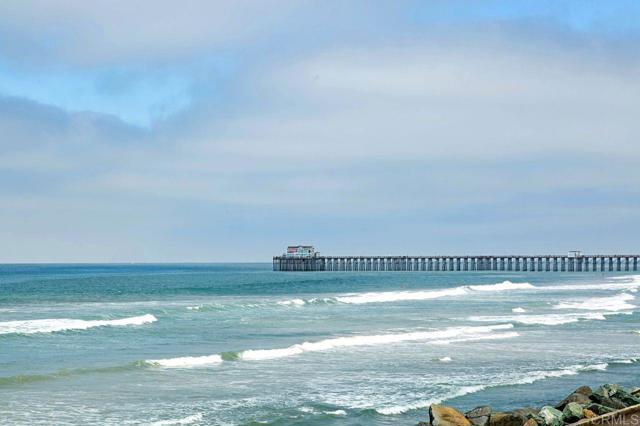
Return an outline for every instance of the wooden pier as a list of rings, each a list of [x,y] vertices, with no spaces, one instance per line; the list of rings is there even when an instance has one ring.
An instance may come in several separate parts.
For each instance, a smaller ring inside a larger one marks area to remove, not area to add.
[[[577,256],[559,255],[544,255],[528,256],[520,255],[488,256],[311,256],[307,257],[275,256],[273,260],[273,271],[280,271],[519,271],[556,272],[623,272],[630,271],[637,272],[640,255],[619,255],[581,255]]]

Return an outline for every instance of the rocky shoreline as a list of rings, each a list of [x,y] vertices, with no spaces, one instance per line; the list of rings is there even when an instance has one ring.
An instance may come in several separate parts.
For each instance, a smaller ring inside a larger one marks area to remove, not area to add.
[[[479,406],[465,413],[461,413],[451,407],[435,404],[429,408],[429,422],[419,422],[417,426],[562,426],[581,422],[589,423],[584,419],[594,419],[604,416],[626,412],[631,407],[638,407],[640,412],[640,388],[626,389],[615,384],[605,384],[594,390],[588,386],[580,386],[555,406],[547,405],[538,409],[530,407],[520,408],[507,412],[493,412],[490,406]],[[633,422],[627,422],[621,416],[622,422],[606,422],[610,424],[630,424],[640,426],[640,414],[636,415]]]

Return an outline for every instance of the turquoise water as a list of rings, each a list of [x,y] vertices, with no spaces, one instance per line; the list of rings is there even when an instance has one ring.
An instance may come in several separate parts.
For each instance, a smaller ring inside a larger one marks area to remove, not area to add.
[[[275,273],[268,264],[186,265],[0,265],[0,424],[17,425],[325,425],[410,425],[427,418],[425,406],[441,399],[464,410],[482,402],[500,409],[555,401],[577,385],[610,382],[639,386],[640,318],[635,311],[640,277],[586,273],[463,273],[431,272]]]

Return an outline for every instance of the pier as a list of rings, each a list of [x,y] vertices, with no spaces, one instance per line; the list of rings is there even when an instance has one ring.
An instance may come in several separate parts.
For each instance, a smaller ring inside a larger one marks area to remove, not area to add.
[[[632,255],[619,254],[613,255],[588,255],[584,254],[570,255],[524,255],[438,256],[321,256],[315,253],[305,256],[295,256],[285,255],[273,257],[273,271],[425,271],[496,271],[549,272],[638,272],[640,254]]]

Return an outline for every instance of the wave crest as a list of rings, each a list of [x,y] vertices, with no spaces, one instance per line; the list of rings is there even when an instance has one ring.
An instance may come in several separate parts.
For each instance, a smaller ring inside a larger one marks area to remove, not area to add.
[[[526,290],[537,288],[529,283],[514,283],[509,281],[505,281],[501,283],[482,285],[477,285],[461,286],[447,289],[407,291],[373,292],[334,297],[339,303],[354,304],[377,303],[389,302],[419,300],[425,300],[456,296],[462,296],[479,292],[497,292],[513,290]]]
[[[608,297],[595,297],[580,301],[570,302],[563,302],[554,306],[554,309],[574,309],[581,310],[604,311],[619,311],[633,309],[637,307],[627,302],[636,299],[633,295],[626,293],[622,293],[617,295]]]
[[[23,334],[50,333],[71,330],[83,330],[95,327],[141,325],[157,321],[156,317],[150,314],[140,316],[111,320],[99,320],[61,319],[51,319],[25,320],[0,322],[0,335],[5,334]]]

